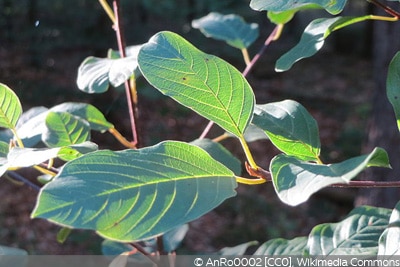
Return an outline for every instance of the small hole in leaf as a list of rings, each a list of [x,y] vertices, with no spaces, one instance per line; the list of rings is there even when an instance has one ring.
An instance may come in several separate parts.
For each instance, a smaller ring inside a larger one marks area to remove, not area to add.
[[[184,81],[188,79],[185,77],[183,77],[182,80],[184,80]]]

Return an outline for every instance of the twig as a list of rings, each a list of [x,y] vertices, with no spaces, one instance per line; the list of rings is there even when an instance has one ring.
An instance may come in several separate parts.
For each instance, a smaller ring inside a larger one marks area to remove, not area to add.
[[[136,243],[130,243],[128,244],[135,248],[138,252],[145,256],[152,262],[156,265],[160,264],[159,263],[154,257],[143,248],[140,244]]]
[[[396,187],[400,187],[400,181],[351,181],[348,183],[333,184],[329,186],[331,187],[350,188],[381,188]],[[252,168],[246,161],[245,165],[247,172],[252,176],[264,179],[267,183],[268,182],[272,181],[272,177],[270,172],[263,169],[263,168],[259,167],[256,169]]]
[[[21,175],[13,171],[8,171],[6,174],[10,176],[11,178],[22,182],[35,190],[40,191],[41,188],[27,179]]]
[[[378,0],[367,0],[367,2],[369,2],[381,8],[387,13],[392,16],[398,19],[400,19],[400,13],[388,6],[379,2]]]
[[[136,120],[136,116],[135,109],[136,111],[136,106],[133,100],[132,93],[131,83],[127,80],[124,84],[129,112],[129,114],[131,125],[131,129],[133,137],[133,145],[136,146],[139,144],[139,139],[137,131]],[[116,31],[116,35],[118,43],[118,46],[121,58],[126,57],[125,46],[125,41],[121,22],[120,15],[120,7],[119,0],[113,0],[113,6],[115,19],[114,30]]]

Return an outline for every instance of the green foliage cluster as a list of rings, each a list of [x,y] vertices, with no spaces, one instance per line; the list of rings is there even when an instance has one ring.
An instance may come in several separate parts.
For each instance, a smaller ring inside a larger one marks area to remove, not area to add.
[[[246,23],[239,15],[223,15],[215,12],[193,21],[192,25],[209,37],[224,41],[242,52],[247,68],[243,73],[221,58],[203,52],[179,35],[168,31],[158,32],[144,45],[127,47],[120,41],[120,51],[109,51],[107,58],[90,57],[83,61],[78,71],[77,86],[83,91],[89,93],[103,93],[111,88],[125,84],[128,102],[131,106],[132,142],[127,141],[103,115],[98,109],[91,105],[82,103],[65,103],[49,108],[35,108],[24,112],[16,94],[6,85],[0,84],[0,127],[7,128],[1,133],[0,152],[0,175],[9,176],[18,168],[33,167],[44,173],[39,179],[43,184],[31,217],[46,219],[64,227],[62,233],[68,234],[69,230],[76,228],[93,230],[106,239],[103,245],[105,251],[127,252],[140,241],[161,240],[165,244],[160,252],[173,252],[182,240],[187,230],[187,223],[214,209],[227,199],[235,196],[238,182],[256,187],[271,182],[283,203],[294,206],[305,202],[313,193],[332,185],[363,185],[353,180],[367,167],[390,167],[388,155],[382,148],[376,148],[368,154],[359,156],[337,163],[324,163],[320,157],[321,147],[317,122],[299,102],[288,100],[257,105],[252,87],[245,78],[258,58],[250,59],[247,49],[259,36],[258,25]],[[392,210],[373,207],[358,207],[340,222],[316,225],[308,237],[299,237],[291,240],[275,239],[260,245],[255,254],[284,255],[289,253],[299,255],[330,255],[334,254],[371,255],[399,254],[400,242],[398,232],[400,203]],[[194,142],[164,141],[155,145],[142,147],[135,126],[136,85],[136,79],[141,76],[162,93],[206,118],[227,132],[213,140],[205,138],[207,130]],[[398,21],[400,16],[396,13],[389,17],[370,15],[355,17],[338,16],[346,6],[347,1],[296,1],[252,0],[249,7],[267,12],[269,20],[277,26],[265,44],[277,40],[285,24],[289,23],[296,13],[309,9],[323,9],[336,16],[313,20],[305,30],[298,44],[280,58],[276,64],[276,71],[287,71],[295,63],[318,52],[328,36],[337,30],[366,20],[383,20],[389,23]],[[272,159],[269,170],[262,169],[255,161],[247,144],[260,138],[268,139],[282,152]],[[387,91],[400,125],[399,83],[400,57],[398,53],[389,66]],[[120,151],[103,150],[90,141],[91,131],[109,132],[128,149]],[[250,178],[242,177],[241,163],[217,141],[233,137],[239,141],[247,159],[245,166]],[[106,1],[99,1],[114,23],[118,37],[123,36],[119,30],[118,9],[112,10]],[[148,246],[147,252],[160,250],[154,243]],[[53,164],[56,157],[64,162],[60,167]]]

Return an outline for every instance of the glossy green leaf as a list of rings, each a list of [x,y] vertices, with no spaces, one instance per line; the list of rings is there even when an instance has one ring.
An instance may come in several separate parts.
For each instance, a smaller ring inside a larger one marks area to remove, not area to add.
[[[59,105],[52,107],[50,110],[54,112],[66,112],[83,119],[89,123],[92,130],[99,131],[103,132],[115,126],[112,123],[108,122],[102,113],[97,108],[92,105],[84,103],[66,102]]]
[[[46,123],[47,131],[42,134],[42,140],[47,146],[52,147],[59,147],[82,143],[90,139],[90,126],[88,122],[68,113],[64,112],[49,112],[46,118]]]
[[[18,136],[26,147],[33,147],[41,141],[42,137],[42,133],[46,131],[46,126],[45,121],[48,113],[48,109],[44,107],[34,107],[23,113],[20,118],[16,127],[17,132]]]
[[[305,4],[305,5],[292,9],[288,10],[275,12],[273,11],[268,11],[267,14],[268,19],[273,23],[278,25],[279,24],[285,24],[292,20],[292,19],[296,13],[302,10],[315,9],[321,8],[319,7],[321,6],[314,4]]]
[[[387,79],[387,96],[394,110],[399,130],[400,130],[400,52],[398,52],[394,57],[391,62],[389,66],[388,74]]]
[[[136,51],[136,55],[133,53],[125,58],[107,58],[89,57],[84,60],[78,69],[78,73],[77,84],[79,89],[88,93],[102,93],[108,90],[110,84],[115,87],[122,85],[127,80],[131,77],[137,67],[137,53],[140,47],[138,45],[135,50],[131,49],[132,51]]]
[[[379,244],[378,255],[391,256],[395,256],[393,255],[400,256],[400,202],[396,204],[396,205],[392,212],[389,220],[389,224],[381,236],[379,240]]]
[[[369,154],[349,159],[340,163],[326,165],[318,164],[302,161],[292,156],[281,154],[277,156],[271,161],[270,168],[273,182],[275,190],[282,201],[293,206],[303,203],[314,193],[321,189],[334,184],[347,183],[357,176],[363,170],[368,167],[374,166],[385,167],[390,167],[387,153],[382,148],[376,148]]]
[[[43,187],[39,195],[37,204],[32,214],[34,218],[45,218],[55,223],[74,228],[94,229],[103,237],[117,241],[128,242],[146,239],[153,237],[168,231],[179,225],[195,219],[219,205],[224,200],[235,195],[236,181],[234,174],[226,167],[213,159],[209,154],[196,146],[185,143],[171,141],[138,150],[128,150],[116,152],[106,150],[90,153],[67,163],[55,179]]]
[[[270,240],[261,245],[256,251],[253,255],[273,255],[277,256],[294,255],[298,256],[305,255],[308,249],[307,245],[308,237],[298,237],[291,240],[280,238]]]
[[[276,63],[275,70],[279,72],[288,70],[298,61],[304,58],[310,57],[317,53],[323,46],[326,38],[334,31],[344,27],[352,24],[370,19],[370,15],[366,16],[360,17],[344,17],[324,18],[320,18],[313,21],[307,26],[298,44],[289,51],[279,58]]]
[[[138,57],[139,67],[144,77],[155,87],[163,93],[171,97],[183,105],[192,109],[208,119],[213,121],[229,132],[237,136],[242,136],[252,116],[254,104],[254,94],[249,84],[240,72],[228,63],[217,57],[202,52],[177,34],[169,32],[161,32],[152,37],[149,42],[142,47]]]
[[[362,206],[355,209],[343,220],[338,223],[332,223],[322,224],[314,227],[309,237],[308,243],[310,255],[322,256],[323,255],[376,255],[378,248],[378,241],[381,234],[387,227],[391,210],[382,208]]]
[[[280,150],[288,155],[291,155],[303,160],[312,160],[317,161],[320,151],[320,142],[317,122],[315,120],[302,105],[295,101],[291,100],[286,100],[279,102],[271,103],[263,105],[256,105],[254,111],[254,115],[252,123],[264,130],[273,144]]]
[[[227,150],[224,146],[209,139],[199,139],[192,141],[191,144],[198,146],[206,151],[216,160],[223,164],[231,170],[236,175],[241,175],[242,171],[242,169],[241,162]]]
[[[192,27],[200,30],[205,36],[224,41],[230,45],[236,48],[240,49],[244,49],[248,47],[258,38],[259,34],[259,29],[257,23],[246,23],[243,18],[237,15],[233,14],[225,15],[215,12],[211,12],[206,16],[192,21]]]
[[[9,128],[11,129],[15,127],[22,112],[22,107],[18,97],[9,87],[4,84],[0,84],[0,127]]]
[[[346,4],[347,0],[289,0],[251,0],[250,5],[251,9],[262,11],[260,10],[265,10],[270,11],[279,12],[296,9],[303,6],[311,4],[315,4],[320,6],[332,14],[337,14],[341,12]]]

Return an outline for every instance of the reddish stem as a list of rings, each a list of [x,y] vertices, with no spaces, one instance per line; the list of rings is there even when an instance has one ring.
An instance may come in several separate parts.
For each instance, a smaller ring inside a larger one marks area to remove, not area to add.
[[[139,143],[139,139],[137,131],[136,120],[136,116],[135,109],[136,111],[136,106],[133,100],[131,84],[127,80],[124,84],[129,112],[130,121],[131,125],[131,129],[133,137],[133,143],[136,147]],[[120,0],[113,0],[113,7],[115,18],[115,22],[114,29],[116,32],[117,41],[120,54],[121,58],[126,57],[125,46],[126,48],[124,34],[120,18]]]

